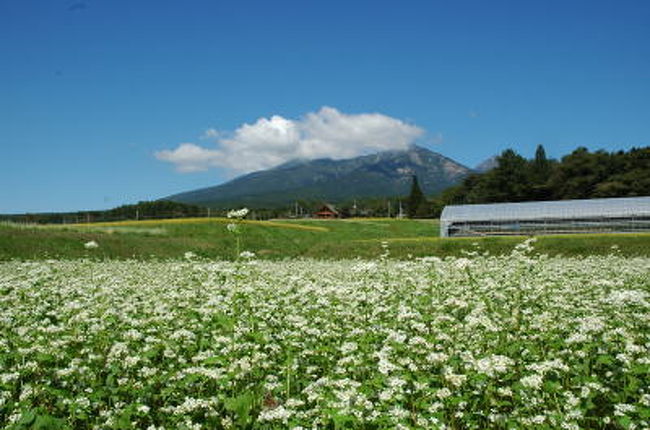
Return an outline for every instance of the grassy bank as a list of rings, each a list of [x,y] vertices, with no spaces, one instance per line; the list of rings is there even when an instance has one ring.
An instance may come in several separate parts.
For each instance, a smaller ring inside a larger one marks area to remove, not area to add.
[[[498,237],[443,239],[438,237],[439,226],[436,220],[348,219],[344,220],[309,220],[247,221],[242,224],[241,249],[255,252],[260,258],[275,259],[306,257],[329,259],[348,258],[374,258],[382,253],[381,241],[387,241],[391,257],[398,258],[429,256],[458,256],[467,251],[487,252],[498,255],[510,252],[524,237]],[[188,251],[209,259],[234,259],[235,237],[225,229],[229,220],[214,218],[183,219],[56,226],[40,226],[0,224],[0,260],[92,257],[125,259],[130,258],[150,259],[180,258]],[[542,236],[538,239],[535,249],[541,253],[572,256],[609,254],[614,250],[622,255],[637,256],[650,255],[650,234],[603,234],[589,235]],[[83,244],[92,240],[99,244],[99,248],[88,250]]]

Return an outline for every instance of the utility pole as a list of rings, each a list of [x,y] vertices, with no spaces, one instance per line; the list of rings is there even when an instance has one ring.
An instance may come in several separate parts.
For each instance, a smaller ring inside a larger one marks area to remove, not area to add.
[[[207,210],[207,217],[210,218],[211,214],[211,208],[208,207]]]
[[[391,202],[389,199],[387,202],[387,208],[388,218],[392,217],[391,216]]]
[[[136,209],[136,220],[139,220],[139,209]]]

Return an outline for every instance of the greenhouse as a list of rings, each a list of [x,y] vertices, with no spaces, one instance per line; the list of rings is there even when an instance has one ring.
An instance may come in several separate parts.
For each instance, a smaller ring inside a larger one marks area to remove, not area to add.
[[[612,198],[512,203],[461,205],[446,206],[441,214],[440,233],[442,237],[483,236],[492,235],[530,235],[610,232],[615,233],[650,232],[650,197],[626,197],[624,198]]]

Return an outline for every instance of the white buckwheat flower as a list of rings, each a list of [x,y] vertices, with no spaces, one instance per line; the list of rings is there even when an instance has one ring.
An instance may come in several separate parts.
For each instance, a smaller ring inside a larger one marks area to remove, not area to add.
[[[228,212],[227,217],[230,218],[237,218],[241,219],[245,217],[248,213],[249,212],[248,208],[242,208],[238,210],[232,210]]]
[[[85,243],[84,246],[87,249],[95,249],[99,247],[99,245],[96,241],[92,240],[90,241]]]

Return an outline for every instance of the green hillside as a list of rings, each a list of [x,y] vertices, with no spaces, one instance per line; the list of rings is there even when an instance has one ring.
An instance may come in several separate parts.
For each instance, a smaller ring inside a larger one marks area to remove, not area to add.
[[[247,174],[220,185],[186,192],[165,197],[168,200],[217,208],[244,206],[254,208],[283,206],[298,200],[341,202],[353,199],[407,195],[413,175],[417,175],[424,192],[428,194],[435,194],[457,183],[471,172],[468,168],[446,157],[422,147],[412,146],[408,150],[398,151],[389,151],[343,160],[320,159],[309,161],[295,161],[270,169]]]

